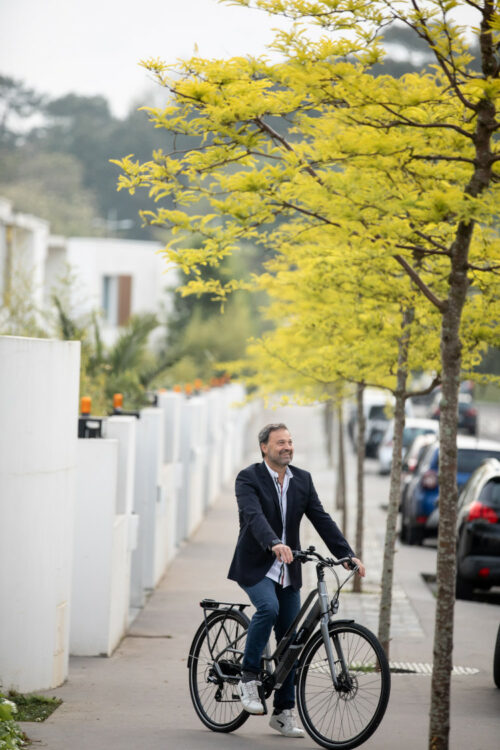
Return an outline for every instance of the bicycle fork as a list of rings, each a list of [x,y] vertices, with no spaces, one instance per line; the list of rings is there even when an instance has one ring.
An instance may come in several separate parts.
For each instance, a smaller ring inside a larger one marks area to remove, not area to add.
[[[326,584],[322,575],[318,581],[318,589],[320,610],[321,614],[320,619],[320,628],[326,653],[331,676],[333,684],[336,690],[344,690],[349,688],[349,674],[338,636],[333,635],[333,638],[337,659],[341,667],[341,673],[344,677],[341,684],[337,674],[335,657],[329,632],[330,617],[329,606],[329,599]]]

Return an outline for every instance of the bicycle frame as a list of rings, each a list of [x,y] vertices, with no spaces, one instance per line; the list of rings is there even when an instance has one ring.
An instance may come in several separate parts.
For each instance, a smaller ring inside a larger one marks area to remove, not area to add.
[[[315,742],[329,750],[341,747],[354,748],[362,744],[377,728],[384,715],[390,695],[390,668],[383,648],[373,633],[352,619],[337,619],[340,592],[357,569],[349,557],[337,559],[325,558],[311,548],[292,551],[296,560],[315,563],[317,582],[306,598],[294,620],[272,654],[268,644],[262,657],[258,686],[263,712],[267,713],[266,701],[274,689],[279,689],[290,674],[295,674],[295,692],[298,711],[304,728]],[[231,732],[242,726],[250,715],[244,708],[238,685],[241,679],[246,636],[250,620],[244,610],[250,605],[204,599],[201,603],[204,616],[193,638],[187,662],[189,669],[189,690],[196,713],[204,725],[214,732]],[[327,591],[325,568],[330,568],[336,580],[336,589],[330,598]],[[341,582],[334,566],[342,564],[351,567],[352,573]]]
[[[265,696],[269,696],[272,690],[280,688],[309,639],[319,623],[324,643],[333,684],[337,690],[339,686],[336,673],[334,656],[328,630],[332,615],[338,610],[338,598],[340,587],[330,602],[324,577],[324,563],[317,563],[316,567],[317,581],[317,587],[310,592],[296,617],[283,637],[272,655],[264,660],[274,662],[275,666],[273,673],[266,672],[263,677],[263,684]],[[337,643],[337,654],[344,671],[347,667],[340,647]],[[297,629],[301,620],[305,620],[298,631]],[[343,586],[354,573],[344,580]],[[354,622],[350,619],[338,622]],[[310,610],[306,618],[306,613],[311,606]],[[316,598],[315,604],[311,605]]]
[[[338,588],[330,602],[325,581],[324,568],[328,566],[326,560],[316,563],[317,587],[310,592],[294,620],[272,654],[267,651],[263,656],[263,662],[269,664],[270,668],[262,671],[262,686],[263,694],[267,699],[273,690],[280,688],[310,638],[319,624],[322,635],[333,685],[339,690],[339,683],[335,667],[335,658],[329,633],[329,626],[333,616],[337,611],[340,590],[354,574],[353,570]],[[232,683],[237,683],[241,677],[236,673],[225,674],[221,666],[221,658],[226,654],[233,656],[242,652],[237,643],[246,635],[244,631],[235,639],[229,642],[221,652],[216,652],[217,643],[221,634],[224,630],[224,620],[222,620],[215,636],[210,639],[209,620],[206,611],[220,612],[238,610],[249,621],[243,610],[250,605],[225,602],[218,602],[211,599],[204,599],[200,604],[203,608],[204,620],[198,631],[205,630],[210,654],[214,662],[213,667],[219,679]],[[335,647],[343,672],[348,673],[339,641],[334,636]],[[337,622],[352,623],[353,619],[337,620]],[[192,657],[191,653],[187,661],[189,667]]]

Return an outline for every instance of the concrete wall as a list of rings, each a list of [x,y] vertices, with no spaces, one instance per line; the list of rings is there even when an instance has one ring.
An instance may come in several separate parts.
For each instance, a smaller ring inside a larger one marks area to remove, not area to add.
[[[70,650],[73,655],[111,655],[126,631],[129,623],[131,564],[132,553],[137,544],[137,517],[133,512],[136,450],[136,419],[132,417],[109,417],[106,423],[106,439],[82,439],[78,441],[77,495],[75,521],[75,548],[73,564],[73,587]]]
[[[13,688],[22,691],[55,687],[63,682],[67,676],[75,490],[77,433],[77,411],[80,343],[9,337],[0,337],[0,542],[0,681],[4,689]]]

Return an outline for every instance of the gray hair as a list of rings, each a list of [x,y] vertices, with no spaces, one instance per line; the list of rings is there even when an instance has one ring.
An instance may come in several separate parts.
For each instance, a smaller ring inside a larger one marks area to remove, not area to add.
[[[284,429],[288,431],[288,427],[283,423],[272,423],[268,424],[259,431],[258,436],[259,448],[262,443],[267,444],[270,436],[271,432],[279,430]],[[264,454],[261,449],[262,457]]]

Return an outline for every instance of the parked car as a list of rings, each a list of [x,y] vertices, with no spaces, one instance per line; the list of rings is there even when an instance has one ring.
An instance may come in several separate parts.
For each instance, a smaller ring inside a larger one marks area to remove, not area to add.
[[[363,395],[363,407],[365,419],[365,455],[368,457],[376,457],[378,447],[390,419],[394,398],[385,391],[372,388],[366,388]],[[348,426],[348,430],[354,451],[357,447],[358,424],[356,407],[354,405],[351,410]]]
[[[407,491],[412,479],[417,475],[421,461],[429,445],[433,443],[437,442],[438,438],[437,434],[423,434],[417,436],[412,443],[403,457],[401,479],[401,489],[400,512]]]
[[[406,418],[403,431],[402,450],[403,457],[409,447],[417,436],[425,434],[437,435],[439,430],[439,423],[432,419]],[[394,429],[394,420],[390,420],[378,449],[379,471],[380,474],[387,474],[391,471],[393,451]]]
[[[438,525],[438,504],[439,486],[438,481],[439,441],[429,445],[421,460],[418,472],[411,481],[407,489],[401,508],[402,515],[401,522],[401,540],[408,544],[421,544],[425,537],[436,535]],[[490,458],[500,459],[500,442],[473,438],[469,436],[457,435],[457,485],[459,489],[465,484],[474,470],[479,467],[484,460]]]
[[[497,633],[494,651],[493,666],[493,676],[496,687],[500,689],[500,624]]]
[[[456,596],[460,599],[470,598],[474,588],[488,589],[493,585],[500,585],[500,459],[490,458],[482,463],[472,474],[460,493],[457,512],[457,555]]]
[[[472,435],[476,435],[478,427],[478,411],[472,399],[470,392],[460,392],[458,395],[458,421],[457,425],[459,431]],[[441,394],[439,391],[431,407],[431,411],[430,415],[432,419],[440,420],[441,398]]]
[[[365,420],[365,456],[376,458],[379,445],[391,419],[394,403],[394,397],[386,391],[373,388],[366,388],[363,397],[363,403]],[[357,448],[357,437],[358,431],[356,406],[352,405],[350,409],[347,428],[354,452]],[[405,412],[408,417],[413,415],[412,404],[409,398],[405,404]]]

